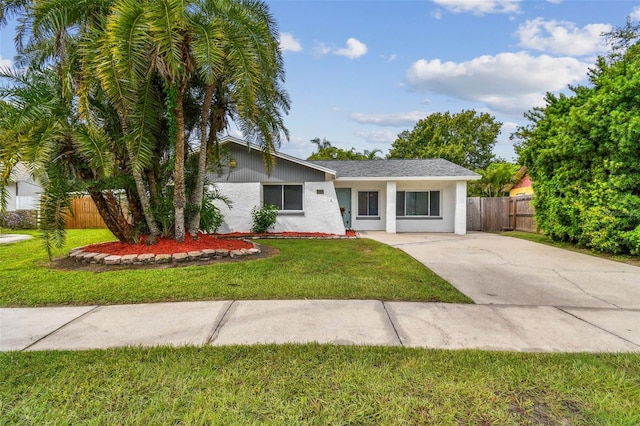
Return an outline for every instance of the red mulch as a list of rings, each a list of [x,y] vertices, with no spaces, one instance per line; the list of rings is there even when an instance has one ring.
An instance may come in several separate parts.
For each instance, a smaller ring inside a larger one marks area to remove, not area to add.
[[[199,234],[199,240],[193,240],[189,234],[187,234],[184,243],[179,243],[172,239],[164,239],[160,238],[156,244],[147,246],[144,242],[144,236],[140,238],[140,243],[136,244],[131,244],[119,242],[110,242],[94,244],[84,247],[82,251],[91,252],[104,253],[114,255],[139,254],[151,253],[156,254],[166,254],[185,253],[191,251],[199,251],[205,249],[217,249],[238,250],[243,248],[248,249],[253,248],[252,244],[248,242],[235,239],[218,238],[218,237],[206,234]]]
[[[279,233],[267,233],[263,234],[243,233],[235,233],[211,235],[199,233],[199,240],[194,240],[187,233],[184,243],[179,243],[172,239],[165,239],[159,238],[157,243],[153,245],[145,245],[145,236],[140,237],[140,243],[136,244],[131,244],[119,242],[110,242],[93,244],[83,248],[83,251],[88,252],[104,253],[114,255],[141,254],[149,253],[158,254],[166,254],[185,253],[191,251],[199,251],[205,249],[217,249],[238,250],[243,248],[248,249],[253,248],[252,244],[248,242],[240,240],[237,238],[262,236],[305,237],[331,237],[335,234],[319,233],[285,232]],[[355,231],[347,231],[346,236],[356,236]]]
[[[259,234],[255,233],[247,233],[235,232],[233,233],[221,234],[217,234],[217,236],[226,238],[230,237],[234,238],[253,237],[268,236],[275,237],[279,236],[286,237],[312,238],[315,237],[333,237],[337,234],[322,233],[318,232],[279,232],[275,233],[271,232]],[[343,236],[356,237],[356,232],[352,230],[348,230]]]

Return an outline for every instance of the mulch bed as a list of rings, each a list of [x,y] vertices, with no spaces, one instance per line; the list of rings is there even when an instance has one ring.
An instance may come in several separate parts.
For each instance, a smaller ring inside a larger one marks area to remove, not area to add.
[[[195,240],[188,233],[184,242],[180,243],[175,240],[159,238],[156,244],[148,245],[145,243],[146,237],[142,236],[138,244],[131,244],[119,242],[109,242],[93,244],[83,247],[83,251],[87,252],[106,253],[112,255],[147,254],[151,253],[156,254],[167,254],[184,253],[209,249],[215,250],[219,249],[234,250],[249,249],[253,248],[253,244],[249,242],[236,239],[218,238],[217,236],[199,233],[199,239]]]

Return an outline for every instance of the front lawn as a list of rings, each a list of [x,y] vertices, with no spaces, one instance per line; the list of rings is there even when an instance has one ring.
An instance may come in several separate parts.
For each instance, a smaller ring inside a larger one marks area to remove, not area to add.
[[[248,346],[246,347],[130,348],[101,351],[0,353],[0,418],[7,424],[282,424],[368,424],[599,425],[631,425],[640,423],[640,354],[603,355],[533,354],[472,351],[447,351],[381,347],[357,347],[318,345]]]
[[[161,269],[126,269],[115,267],[110,272],[68,271],[55,269],[50,266],[40,239],[36,238],[18,243],[0,245],[0,306],[9,307],[27,306],[140,303],[150,302],[203,300],[272,299],[369,299],[403,301],[431,301],[471,303],[469,299],[427,268],[401,251],[368,239],[344,240],[265,240],[258,243],[278,248],[280,254],[270,258],[223,264],[214,263]],[[67,247],[56,252],[60,257],[72,248],[97,242],[114,240],[107,230],[69,230]]]

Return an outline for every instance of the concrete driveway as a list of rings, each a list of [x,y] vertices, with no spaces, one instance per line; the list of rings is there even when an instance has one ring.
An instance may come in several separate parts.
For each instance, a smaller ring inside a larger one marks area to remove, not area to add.
[[[389,234],[382,232],[360,232],[364,236],[401,249],[447,280],[477,304],[483,304],[628,309],[635,310],[640,309],[640,267],[637,267],[510,237],[487,233],[470,233],[466,235],[416,233]]]

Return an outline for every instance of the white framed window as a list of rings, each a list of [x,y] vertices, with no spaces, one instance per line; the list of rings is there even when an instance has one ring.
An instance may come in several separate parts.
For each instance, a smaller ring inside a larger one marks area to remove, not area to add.
[[[435,217],[441,216],[440,209],[440,191],[398,191],[396,194],[396,216],[401,217],[412,216]]]
[[[303,184],[263,184],[263,205],[273,205],[282,211],[303,211]]]
[[[379,196],[378,191],[358,191],[358,216],[368,216],[379,217]]]

